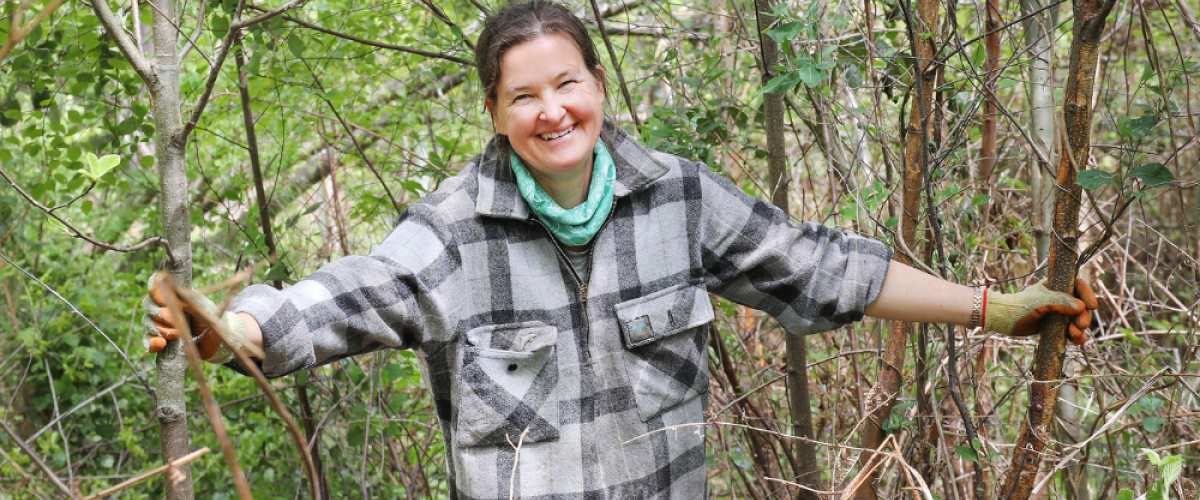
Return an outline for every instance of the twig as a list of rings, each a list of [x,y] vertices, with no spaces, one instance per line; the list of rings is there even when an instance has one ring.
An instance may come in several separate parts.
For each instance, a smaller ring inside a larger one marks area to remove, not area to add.
[[[316,31],[362,44],[375,47],[450,61],[467,66],[473,66],[473,62],[456,56],[375,41],[336,31],[309,23],[294,17],[282,15],[282,19]],[[265,12],[267,10],[253,5],[247,5],[248,8]]]
[[[245,351],[252,351],[248,343],[241,349],[234,350],[233,353],[239,364],[246,372],[252,376],[261,389],[267,396],[271,406],[280,416],[284,421],[290,435],[294,440],[301,454],[309,478],[310,494],[314,500],[318,500],[322,498],[316,483],[317,472],[308,449],[306,440],[301,430],[286,408],[279,399],[275,390],[267,380],[260,369],[248,356]],[[227,347],[231,345],[229,334],[217,316],[199,307],[195,303],[197,292],[174,287],[175,295],[191,307],[195,314],[212,327],[211,332],[218,335]]]
[[[33,451],[28,445],[7,423],[4,419],[0,419],[0,427],[17,443],[18,447],[30,457],[37,467],[41,469],[48,477],[53,484],[66,494],[67,498],[78,498],[54,473],[52,469],[37,455]]]
[[[211,451],[209,447],[205,447],[180,457],[168,463],[145,472],[119,484],[92,495],[87,496],[82,500],[96,500],[113,494],[132,486],[145,481],[157,475],[188,463],[205,454]]]
[[[611,64],[617,75],[623,96],[625,100],[635,127],[635,131],[640,130],[640,122],[638,118],[637,110],[634,106],[618,59],[604,26],[603,19],[597,0],[591,0],[595,19],[610,57]]]
[[[526,427],[519,437],[517,442],[514,446],[513,444],[507,435],[506,435],[509,445],[514,448],[514,460],[511,473],[510,474],[510,493],[509,498],[512,500],[516,498],[515,493],[515,478],[519,464],[520,453],[524,440],[531,428],[532,427]]]
[[[0,168],[0,177],[4,178],[20,195],[37,208],[45,212],[75,234],[70,237],[82,239],[94,245],[108,250],[120,252],[132,252],[153,244],[162,245],[169,260],[174,264],[175,258],[166,239],[159,237],[153,237],[132,246],[120,246],[100,241],[82,232],[67,220],[54,213],[57,208],[51,209],[43,205],[20,187],[4,170]]]
[[[200,355],[191,333],[189,321],[179,321],[177,327],[189,366],[193,373],[213,430],[219,440],[224,457],[233,476],[237,493],[242,500],[252,500],[252,494],[223,421],[223,416],[205,378],[203,369],[200,365]],[[175,294],[175,289],[170,272],[162,272],[155,278],[158,282],[168,309],[174,318],[185,318],[184,314],[180,308],[178,298]]]
[[[106,334],[74,305],[55,290],[24,269],[18,266],[9,259],[2,253],[0,253],[0,258],[19,271],[32,279],[60,300],[67,304],[75,314],[81,317],[112,345],[131,368],[148,393],[157,406],[155,393],[122,349]]]
[[[117,389],[136,376],[131,375],[84,400],[69,410],[59,415],[28,438],[30,442],[35,440],[57,422],[70,415],[89,404],[96,399],[105,395]]]

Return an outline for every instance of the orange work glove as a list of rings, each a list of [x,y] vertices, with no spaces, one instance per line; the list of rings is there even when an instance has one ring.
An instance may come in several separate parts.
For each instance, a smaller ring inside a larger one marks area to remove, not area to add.
[[[239,349],[244,341],[245,328],[243,322],[235,313],[229,312],[220,315],[220,321],[224,326],[233,350],[222,342],[219,336],[211,331],[213,327],[201,318],[190,305],[180,301],[180,307],[185,316],[201,358],[206,361],[217,364],[223,364],[232,360],[234,350]],[[146,334],[143,343],[148,352],[157,352],[165,348],[167,340],[175,340],[179,338],[179,319],[174,317],[165,304],[158,280],[151,276],[149,284],[149,294],[143,301],[144,314],[142,321]],[[215,317],[220,313],[216,304],[203,296],[197,296],[196,305]]]
[[[1088,340],[1084,332],[1091,324],[1091,311],[1099,306],[1092,289],[1082,280],[1077,278],[1074,289],[1075,298],[1060,292],[1051,291],[1044,286],[1044,280],[1017,293],[1009,294],[989,292],[985,307],[985,318],[982,326],[985,330],[1011,336],[1027,336],[1037,334],[1040,320],[1048,314],[1060,314],[1072,317],[1068,332],[1068,340],[1077,345],[1082,345]]]

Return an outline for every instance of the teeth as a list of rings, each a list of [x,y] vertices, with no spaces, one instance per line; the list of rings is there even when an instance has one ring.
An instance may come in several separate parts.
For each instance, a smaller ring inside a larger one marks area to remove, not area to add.
[[[539,136],[545,140],[552,140],[565,135],[569,133],[574,130],[575,126],[573,124],[571,127],[563,131],[556,133],[542,134]]]

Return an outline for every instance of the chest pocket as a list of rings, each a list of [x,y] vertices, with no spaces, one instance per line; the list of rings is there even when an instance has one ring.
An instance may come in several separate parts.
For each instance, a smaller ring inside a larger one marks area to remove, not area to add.
[[[555,397],[558,375],[555,347],[558,330],[541,322],[525,323],[480,327],[466,333],[466,343],[461,352],[457,399],[456,444],[461,447],[505,446],[519,441],[528,428],[523,442],[528,443],[556,440],[559,436],[558,401]]]
[[[705,287],[698,285],[682,284],[639,298],[617,304],[615,310],[623,337],[627,372],[632,385],[640,416],[644,420],[655,417],[689,399],[707,393],[708,387],[707,358],[707,326],[714,318],[712,308]]]

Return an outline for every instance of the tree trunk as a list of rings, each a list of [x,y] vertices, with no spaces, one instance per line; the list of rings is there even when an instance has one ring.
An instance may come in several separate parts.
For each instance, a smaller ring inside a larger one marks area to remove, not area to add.
[[[1050,28],[1057,25],[1057,6],[1024,20],[1025,42],[1032,60],[1027,86],[1029,103],[1030,131],[1034,141],[1031,147],[1035,149],[1029,162],[1034,216],[1034,233],[1037,262],[1041,262],[1048,258],[1050,234],[1053,218],[1052,182],[1049,172],[1056,156],[1054,117],[1054,105],[1052,68],[1055,55],[1050,37]],[[1043,6],[1041,0],[1021,0],[1022,9],[1025,14],[1039,11]]]
[[[810,399],[807,379],[806,342],[804,337],[790,334],[785,336],[785,345],[788,371],[787,382],[789,406],[793,424],[792,434],[802,439],[794,440],[794,453],[797,463],[795,468],[800,475],[795,482],[814,489],[820,478],[814,445],[809,441],[813,436]],[[772,202],[785,213],[789,213],[787,162],[784,147],[784,95],[768,93],[763,95],[766,124],[770,191]],[[769,0],[755,0],[756,17],[762,57],[762,82],[764,86],[775,76],[775,67],[779,60],[779,45],[765,33],[777,20],[769,14],[774,10]],[[799,488],[795,498],[806,500],[817,498],[814,492]]]
[[[1058,291],[1072,293],[1076,271],[1078,228],[1081,188],[1075,181],[1078,171],[1086,168],[1090,155],[1090,130],[1093,114],[1092,93],[1099,53],[1099,44],[1106,20],[1116,0],[1073,0],[1074,22],[1068,78],[1063,97],[1065,141],[1059,161],[1053,230],[1056,236],[1050,246],[1048,288]],[[1069,321],[1069,317],[1056,315],[1042,321],[1034,368],[1034,381],[1030,388],[1028,416],[1023,421],[1001,497],[1010,500],[1024,500],[1030,497],[1044,448],[1050,438],[1065,353],[1065,334]]]
[[[178,30],[173,25],[178,23],[177,2],[173,0],[161,0],[153,15],[154,65],[155,80],[149,83],[154,100],[153,105],[155,132],[156,158],[160,179],[159,214],[164,233],[175,259],[169,266],[175,285],[191,289],[192,272],[191,231],[185,159],[185,144],[177,140],[183,132],[179,78]],[[159,421],[164,464],[191,452],[190,439],[186,418],[185,373],[187,363],[180,341],[168,341],[166,347],[157,355],[157,404],[156,415]],[[183,480],[173,480],[168,473],[166,500],[191,500],[194,496],[190,464],[180,468]]]
[[[987,18],[985,24],[985,52],[984,103],[982,129],[982,144],[979,165],[979,180],[986,190],[988,186],[997,162],[997,107],[999,103],[995,93],[998,74],[998,66],[1000,47],[1000,29],[1001,25],[998,0],[987,0],[986,5]]]
[[[899,236],[910,251],[915,251],[920,217],[920,201],[924,183],[922,149],[926,147],[929,129],[927,122],[923,122],[930,114],[937,67],[934,63],[936,44],[935,35],[914,40],[914,75],[914,86],[920,85],[913,93],[905,135],[905,140],[901,226]],[[879,380],[872,389],[867,404],[873,410],[864,425],[860,447],[866,449],[878,449],[887,435],[881,424],[890,417],[896,396],[901,388],[907,339],[915,332],[914,324],[892,320],[884,347],[882,371]],[[939,3],[935,0],[918,0],[914,33],[937,33]],[[853,498],[857,500],[872,500],[877,498],[873,483],[878,478],[877,469],[854,490]],[[896,262],[911,265],[913,260],[903,250],[895,254]],[[861,471],[875,454],[862,453],[858,462]]]

